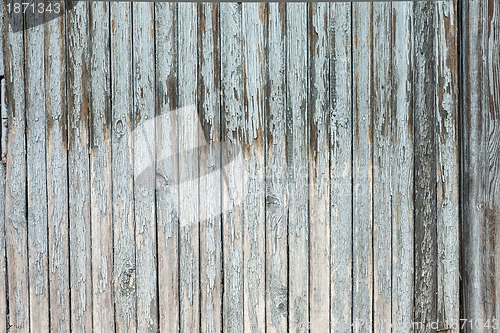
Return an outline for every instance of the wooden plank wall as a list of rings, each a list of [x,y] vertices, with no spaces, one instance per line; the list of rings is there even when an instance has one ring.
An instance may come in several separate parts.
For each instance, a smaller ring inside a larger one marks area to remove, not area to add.
[[[500,323],[500,95],[500,6],[497,0],[470,1],[286,3],[173,3],[87,2],[67,3],[68,10],[38,26],[39,16],[8,15],[2,5],[0,52],[1,106],[0,235],[0,332],[443,332],[496,332]]]

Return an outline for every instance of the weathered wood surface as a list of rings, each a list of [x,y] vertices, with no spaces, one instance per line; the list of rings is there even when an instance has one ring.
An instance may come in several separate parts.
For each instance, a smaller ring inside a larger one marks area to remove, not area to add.
[[[470,2],[298,3],[76,3],[63,15],[23,31],[37,17],[3,14],[0,71],[1,80],[0,259],[0,331],[11,332],[159,332],[389,332],[419,332],[440,331],[493,332],[500,317],[499,125],[500,117],[500,5],[492,0]]]

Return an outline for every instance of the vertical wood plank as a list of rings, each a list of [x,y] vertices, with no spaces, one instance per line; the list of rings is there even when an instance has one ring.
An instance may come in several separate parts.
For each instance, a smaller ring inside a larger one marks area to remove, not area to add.
[[[413,326],[414,284],[414,245],[413,166],[413,110],[412,103],[413,33],[413,4],[409,2],[399,2],[392,5],[393,67],[392,77],[393,81],[393,109],[392,154],[395,159],[392,163],[391,191],[392,201],[392,254],[392,314],[393,332],[411,331]]]
[[[6,11],[5,4],[4,2],[0,8],[0,17],[3,17],[0,21],[0,30],[2,37],[1,39],[0,37],[0,75],[2,78],[5,74],[5,67],[4,40],[5,32],[6,32],[8,28],[8,26],[6,30],[6,24],[8,24],[8,20],[6,17],[5,13]]]
[[[241,197],[244,171],[240,163],[229,163],[241,154],[243,114],[243,75],[242,70],[243,62],[241,29],[242,25],[242,14],[241,3],[220,3],[221,60],[221,101],[222,123],[222,142],[225,142],[227,148],[223,149],[222,156],[222,166],[226,165],[223,188],[227,185],[227,191],[222,192],[223,208],[223,268],[224,272],[223,299],[223,332],[242,332],[244,328],[243,305],[244,294],[243,287],[244,283],[243,260],[243,217]]]
[[[137,330],[141,332],[157,332],[158,327],[156,239],[155,184],[155,167],[156,163],[155,140],[155,58],[154,49],[155,45],[154,8],[154,3],[132,3],[133,21],[133,55],[132,59],[133,73],[134,127],[133,137],[134,145],[134,204],[136,251],[136,271],[137,287],[136,292],[137,302]]]
[[[201,332],[213,333],[222,331],[222,255],[221,222],[222,203],[221,198],[221,182],[223,175],[221,165],[221,151],[224,147],[220,140],[221,129],[220,118],[220,67],[219,34],[219,4],[199,4],[199,11],[199,104],[200,117],[203,130],[199,134],[200,145],[205,144],[200,153],[200,242],[200,267],[201,319]]]
[[[353,215],[352,198],[352,162],[352,133],[353,129],[352,122],[353,115],[352,100],[352,38],[351,34],[352,8],[351,3],[331,3],[330,8],[330,101],[331,108],[329,115],[330,174],[330,189],[331,261],[331,331],[351,331],[353,285],[352,281],[353,255],[352,251],[353,231],[352,219]]]
[[[310,241],[309,245],[310,257],[310,279],[309,283],[310,293],[310,330],[314,332],[325,332],[330,330],[330,238],[330,215],[329,138],[328,134],[329,124],[330,93],[329,78],[329,3],[310,3],[309,8],[309,23],[308,32],[309,40],[310,78],[308,114],[309,120],[309,201]]]
[[[457,51],[458,25],[456,7],[456,3],[450,2],[436,2],[436,51],[437,91],[436,99],[437,105],[435,123],[436,132],[437,202],[437,269],[437,309],[438,329],[448,329],[452,332],[458,332],[460,315],[459,298],[459,280],[460,276],[459,259],[459,157],[458,130],[458,65]]]
[[[251,3],[243,3],[242,8],[242,21],[243,53],[244,58],[243,69],[243,77],[244,91],[243,95],[244,111],[243,133],[244,157],[245,168],[243,178],[243,183],[244,241],[244,278],[244,330],[250,332],[265,331],[265,225],[264,196],[265,192],[264,165],[264,91],[265,78],[264,65],[264,22],[265,8],[263,4]]]
[[[27,186],[28,232],[28,262],[29,284],[30,324],[31,329],[38,329],[42,331],[49,331],[48,261],[47,205],[46,168],[46,147],[45,126],[46,122],[45,101],[44,66],[44,27],[39,24],[25,31],[25,59],[26,121],[28,125],[26,131]],[[25,18],[27,25],[32,26],[34,21],[40,14],[28,14]]]
[[[6,243],[8,284],[9,314],[7,326],[17,332],[29,332],[28,262],[27,241],[26,165],[25,116],[25,82],[23,36],[24,36],[22,15],[6,15],[5,41],[6,85],[6,102],[8,109],[8,126],[9,130],[7,138],[6,173],[5,215],[6,231]]]
[[[90,171],[91,211],[92,245],[92,290],[93,332],[113,332],[115,327],[113,289],[113,235],[112,212],[111,147],[111,119],[111,94],[110,49],[110,28],[109,24],[110,12],[110,4],[105,2],[98,2],[90,4],[90,60],[89,66],[90,86],[89,110],[90,116]]]
[[[372,332],[373,272],[373,195],[372,191],[373,179],[372,169],[373,163],[373,145],[372,141],[373,131],[372,127],[373,117],[371,111],[373,107],[372,96],[373,92],[372,79],[373,70],[372,65],[373,54],[372,45],[373,28],[372,15],[372,3],[355,3],[353,7],[353,26],[352,30],[353,38],[353,135],[353,282],[353,332]]]
[[[415,33],[414,64],[414,88],[415,138],[415,228],[415,320],[420,326],[414,330],[424,333],[437,318],[437,282],[436,195],[436,161],[435,128],[434,124],[436,117],[435,111],[436,105],[436,66],[434,49],[435,45],[435,3],[427,2],[414,3],[414,29]]]
[[[6,137],[8,128],[7,125],[7,112],[5,78],[0,80],[0,125],[0,146],[2,153],[0,156],[1,163],[0,168],[0,273],[4,277],[0,281],[0,330],[7,331],[7,319],[8,307],[7,298],[8,292],[6,252],[6,217],[5,213],[6,191],[5,182],[6,184],[6,166],[3,160],[3,150],[7,148],[3,146],[7,144]]]
[[[136,317],[137,313],[136,300],[136,269],[135,226],[133,206],[133,136],[132,132],[133,126],[132,71],[132,42],[131,3],[112,3],[111,4],[111,59],[112,95],[111,99],[112,115],[112,167],[113,237],[114,241],[113,276],[115,311],[115,331],[120,332],[135,332],[137,328]]]
[[[70,263],[69,252],[68,189],[67,134],[66,78],[66,60],[65,27],[64,15],[47,22],[45,29],[45,93],[46,123],[46,143],[47,190],[49,257],[49,286],[50,320],[51,330],[55,332],[67,332],[71,331],[70,322],[70,274],[69,267]],[[61,2],[61,10],[65,9]]]
[[[267,68],[266,97],[266,157],[266,209],[266,282],[266,328],[268,332],[284,333],[288,331],[288,288],[287,225],[288,219],[287,202],[286,125],[286,75],[285,71],[286,59],[286,43],[285,39],[286,23],[286,4],[268,3],[266,56]]]
[[[72,331],[81,332],[90,330],[92,326],[91,272],[90,215],[90,184],[88,146],[89,135],[88,120],[88,84],[87,80],[88,70],[88,3],[77,3],[67,14],[67,40],[66,44],[67,66],[68,140],[69,218],[71,297]]]
[[[287,7],[287,53],[286,57],[287,65],[287,151],[289,204],[288,229],[289,261],[289,331],[301,331],[308,330],[309,318],[309,223],[308,210],[309,206],[308,169],[309,140],[308,135],[307,103],[308,79],[308,66],[307,19],[307,4],[289,3]]]
[[[197,65],[198,61],[197,54],[197,4],[183,3],[178,5],[178,73],[179,77],[178,84],[178,124],[179,146],[179,189],[180,259],[180,326],[182,332],[198,332],[200,323],[199,310],[199,202],[199,162],[198,135],[199,123],[197,105],[197,76],[198,70]]]
[[[373,254],[373,332],[387,332],[391,326],[391,300],[392,286],[391,282],[392,254],[392,220],[391,171],[392,159],[391,148],[393,144],[391,140],[394,123],[391,110],[392,104],[392,55],[387,45],[392,45],[392,12],[390,3],[373,3],[373,9],[372,72],[372,88],[373,138]]]
[[[175,115],[177,103],[177,44],[176,40],[177,4],[158,2],[155,6],[156,56],[157,115],[156,128],[156,197],[157,219],[158,265],[159,323],[161,332],[179,332],[179,294],[178,219],[179,203],[177,193],[173,188],[178,185],[178,145],[177,124]]]

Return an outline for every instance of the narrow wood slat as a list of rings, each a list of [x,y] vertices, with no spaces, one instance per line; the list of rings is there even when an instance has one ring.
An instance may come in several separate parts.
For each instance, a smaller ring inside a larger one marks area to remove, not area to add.
[[[265,8],[264,4],[246,3],[242,5],[242,21],[243,55],[245,60],[243,65],[244,103],[243,141],[244,173],[243,177],[244,249],[243,267],[244,271],[244,329],[249,332],[264,331],[266,323],[265,318],[265,221],[264,200],[265,192],[264,135],[265,131],[264,122],[264,92],[265,78],[264,55],[264,22]]]
[[[6,250],[9,309],[8,328],[14,329],[18,332],[29,332],[29,320],[28,271],[27,228],[26,158],[25,151],[26,147],[25,134],[26,125],[25,118],[25,75],[23,41],[24,32],[19,32],[23,26],[23,19],[21,15],[7,16],[5,38],[5,66],[6,100],[8,111],[8,127],[6,165],[5,220],[6,226]]]
[[[414,3],[414,28],[415,33],[414,48],[414,89],[413,93],[415,122],[414,126],[415,144],[415,189],[415,230],[415,321],[419,323],[419,327],[414,330],[424,333],[437,318],[437,260],[436,217],[436,152],[434,123],[436,118],[435,110],[436,104],[436,73],[434,27],[435,29],[435,3]]]
[[[91,17],[90,28],[90,60],[89,65],[90,87],[89,103],[90,125],[90,174],[92,246],[92,294],[93,332],[113,332],[115,327],[113,289],[113,233],[112,216],[111,135],[111,84],[110,49],[109,39],[110,35],[109,18],[110,12],[109,3],[99,2],[89,4]]]
[[[353,234],[352,179],[353,175],[352,166],[353,161],[352,148],[353,117],[352,100],[352,78],[351,66],[352,46],[351,25],[352,15],[351,4],[333,3],[330,6],[330,98],[331,108],[329,118],[330,172],[330,188],[331,264],[331,332],[351,330],[352,303],[353,289],[352,280],[353,256],[352,249]]]
[[[64,15],[47,22],[45,29],[45,57],[44,61],[45,71],[46,142],[47,190],[49,257],[49,284],[50,322],[51,330],[57,332],[70,332],[71,328],[70,323],[71,315],[70,311],[69,238],[68,197],[67,125],[66,82],[66,59],[65,28]],[[65,9],[61,2],[61,10]]]
[[[413,168],[413,150],[414,144],[412,91],[413,45],[413,3],[392,3],[392,34],[394,48],[392,52],[393,66],[392,78],[393,82],[393,127],[392,136],[393,144],[391,153],[394,158],[391,171],[392,221],[392,320],[394,332],[410,331],[413,327],[414,283],[414,243]]]
[[[7,325],[8,323],[7,318],[8,308],[7,297],[8,293],[6,251],[6,216],[5,211],[6,193],[6,189],[5,185],[6,181],[6,167],[3,161],[3,153],[0,157],[1,164],[0,167],[0,273],[4,278],[0,280],[0,330],[7,331]],[[6,137],[8,128],[7,125],[7,112],[5,79],[0,79],[0,86],[0,148],[5,149],[4,145],[6,145]]]
[[[309,120],[309,205],[310,239],[309,247],[310,255],[310,279],[309,283],[310,293],[310,331],[325,332],[330,330],[330,262],[331,258],[330,251],[330,183],[329,164],[330,160],[329,125],[330,92],[329,63],[329,18],[330,14],[328,3],[309,4],[309,25],[308,29],[310,69],[309,104],[308,114]]]
[[[158,332],[158,315],[156,241],[155,180],[156,153],[155,148],[155,52],[154,3],[132,3],[133,21],[133,32],[132,36],[133,54],[132,58],[133,78],[134,126],[133,137],[134,159],[134,205],[136,252],[136,281],[137,330],[141,332]]]
[[[197,65],[198,61],[197,54],[197,8],[196,4],[183,3],[178,5],[178,73],[179,77],[178,84],[178,119],[179,161],[179,193],[180,255],[179,260],[180,278],[180,325],[181,331],[190,332],[198,332],[200,323],[199,308],[199,200],[199,131],[200,123],[197,110],[197,82],[198,70]]]
[[[373,202],[373,315],[373,332],[386,332],[391,329],[391,312],[392,276],[391,272],[392,264],[392,225],[391,168],[393,156],[390,150],[393,146],[392,137],[394,122],[392,111],[392,90],[393,84],[391,75],[393,63],[390,50],[387,46],[392,44],[392,12],[390,3],[374,3],[373,7],[372,64],[372,89],[371,106],[373,114]]]
[[[371,80],[373,72],[372,64],[373,54],[372,44],[373,34],[372,3],[355,3],[353,7],[353,25],[352,29],[353,39],[353,115],[353,225],[353,332],[372,332],[373,296],[373,199],[373,173],[372,169],[373,163],[373,144],[372,140],[373,134],[373,115],[371,111],[374,107],[372,99],[373,80]]]
[[[113,249],[113,276],[115,312],[115,328],[117,332],[133,332],[137,330],[136,279],[136,257],[133,182],[134,184],[133,145],[133,115],[132,80],[132,37],[131,4],[127,3],[111,3],[110,11],[111,15],[111,70],[112,84],[111,91],[112,123],[111,142],[112,178]]]
[[[45,127],[46,123],[45,100],[44,67],[44,27],[39,25],[26,30],[25,37],[25,59],[26,121],[28,125],[26,129],[27,188],[28,258],[30,313],[30,327],[46,331],[50,331],[49,320],[48,259],[47,207],[46,166],[45,162],[46,146]],[[27,14],[26,22],[30,27],[39,14],[33,15]]]
[[[307,4],[289,3],[286,8],[287,32],[286,36],[287,48],[286,60],[287,86],[287,149],[289,209],[288,221],[289,289],[289,331],[301,331],[307,329],[309,322],[309,222],[308,206],[309,204],[308,165],[309,144],[307,111],[308,105],[307,97],[308,87],[308,54],[307,31]]]
[[[178,219],[179,203],[177,193],[174,189],[178,184],[178,148],[177,121],[174,115],[177,102],[177,70],[176,11],[178,7],[174,4],[157,2],[155,6],[156,56],[156,109],[157,117],[155,130],[156,136],[156,202],[158,269],[159,323],[161,332],[179,332],[179,287],[178,226]]]
[[[224,171],[222,188],[223,212],[223,282],[223,332],[241,332],[244,328],[244,296],[243,285],[244,281],[243,262],[243,214],[242,191],[244,170],[241,164],[243,119],[243,75],[242,71],[243,61],[242,38],[242,11],[241,4],[233,3],[220,3],[221,71],[221,95],[222,141],[226,147],[222,152],[222,165],[227,166]]]
[[[285,35],[286,27],[286,4],[269,3],[268,6],[266,27],[267,33],[266,54],[267,76],[265,100],[266,118],[266,191],[265,195],[266,235],[266,326],[267,332],[287,332],[288,303],[288,270],[287,225],[288,217],[286,145],[286,78],[285,70],[286,52]]]
[[[458,25],[456,4],[452,2],[437,2],[436,7],[436,50],[437,92],[436,99],[437,105],[435,123],[436,138],[437,206],[436,216],[437,220],[437,309],[438,329],[450,329],[450,332],[459,332],[460,307],[459,282],[460,277],[459,256],[459,152],[458,129],[458,60],[457,55]]]
[[[4,6],[0,6],[0,17],[3,17],[0,21],[0,30],[2,33],[2,38],[0,38],[0,76],[4,76],[5,74],[5,63],[4,44],[5,40],[4,39],[4,32],[8,30],[5,29],[5,24],[8,24],[8,20],[6,17],[6,11],[5,4]]]
[[[219,25],[219,4],[200,4],[198,8],[199,12],[199,91],[199,108],[201,125],[203,130],[199,132],[200,148],[200,181],[199,185],[200,201],[200,256],[201,332],[211,333],[222,332],[222,257],[221,222],[222,205],[221,196],[221,183],[225,170],[221,164],[221,151],[224,147],[220,140],[221,131],[220,114],[220,72]]]

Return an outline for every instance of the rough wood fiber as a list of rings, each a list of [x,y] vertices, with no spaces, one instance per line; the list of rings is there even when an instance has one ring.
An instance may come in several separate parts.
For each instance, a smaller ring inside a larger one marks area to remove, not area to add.
[[[353,234],[352,223],[353,210],[352,203],[352,116],[352,84],[351,59],[352,51],[351,44],[352,40],[351,31],[351,3],[331,3],[330,8],[330,55],[330,95],[329,130],[330,165],[330,209],[331,275],[330,279],[331,291],[330,313],[331,317],[331,331],[351,331],[351,324],[353,287],[352,282],[352,264],[353,260],[352,245],[352,238]]]
[[[386,332],[391,330],[391,312],[392,276],[391,272],[392,264],[392,223],[391,168],[393,156],[391,152],[394,123],[392,112],[392,70],[393,64],[390,49],[386,45],[392,45],[392,12],[390,3],[373,3],[373,7],[372,72],[372,86],[371,105],[373,116],[373,232],[373,332]]]
[[[155,142],[155,54],[154,3],[132,3],[133,21],[133,36],[132,40],[133,50],[133,74],[134,130],[133,134],[134,150],[134,203],[135,225],[136,255],[136,277],[137,331],[142,332],[158,332],[157,265],[155,199],[155,167],[156,163]]]
[[[436,69],[437,73],[436,90],[436,108],[435,129],[437,193],[436,213],[437,223],[437,309],[438,329],[447,329],[451,332],[458,332],[458,326],[460,317],[459,298],[459,280],[460,276],[459,259],[459,158],[458,130],[458,68],[457,49],[458,25],[456,9],[456,2],[436,2]]]
[[[411,332],[412,328],[414,296],[414,237],[413,174],[413,132],[412,76],[413,60],[413,5],[410,1],[405,3],[393,3],[392,10],[392,38],[394,47],[392,52],[393,65],[392,78],[393,82],[392,113],[393,122],[392,139],[392,155],[394,159],[391,164],[392,230],[392,326],[394,332]]]
[[[25,118],[25,83],[23,39],[24,32],[13,32],[22,28],[23,22],[22,17],[18,15],[5,16],[6,20],[5,40],[6,102],[8,109],[8,119],[7,154],[2,163],[6,165],[5,213],[6,233],[6,251],[9,310],[7,326],[17,332],[29,332],[29,324],[28,269],[27,264],[28,260],[27,243],[26,163]]]
[[[5,165],[1,162],[0,169],[0,273],[4,278],[0,282],[0,330],[7,331],[7,317],[8,309],[7,296],[8,294],[6,253],[6,231],[5,199],[6,189],[5,185],[6,177],[6,170]],[[0,137],[3,138],[7,133],[7,107],[5,99],[5,79],[1,79],[0,82]],[[6,140],[1,140],[0,143],[2,150],[4,145],[6,145]]]
[[[242,35],[241,29],[242,19],[242,11],[241,4],[233,3],[220,3],[221,71],[221,96],[222,140],[227,148],[222,150],[222,165],[227,166],[223,178],[223,188],[227,185],[227,191],[222,192],[223,208],[223,286],[223,332],[242,332],[244,328],[244,307],[243,303],[244,295],[243,288],[244,284],[243,259],[243,205],[241,196],[244,170],[240,163],[233,164],[229,162],[240,157],[243,139],[243,75],[242,68],[243,64]]]
[[[243,66],[243,76],[244,92],[243,96],[244,110],[243,134],[244,160],[243,191],[244,233],[244,329],[248,332],[257,332],[265,330],[265,213],[264,209],[265,185],[264,142],[265,138],[264,115],[264,91],[265,85],[264,46],[264,31],[265,5],[256,3],[244,3],[242,7],[243,55],[245,60]]]
[[[117,332],[136,332],[136,316],[137,311],[136,302],[136,259],[133,185],[134,181],[133,148],[133,116],[132,63],[132,40],[131,3],[111,3],[110,4],[111,21],[111,72],[112,82],[111,93],[112,121],[111,141],[112,179],[113,245],[114,249],[113,266],[113,287],[115,310],[115,328]]]
[[[162,332],[179,332],[179,301],[178,214],[179,208],[177,192],[173,188],[177,186],[178,174],[178,158],[177,123],[174,113],[177,103],[177,85],[176,81],[177,65],[176,20],[177,5],[159,1],[155,6],[156,58],[156,107],[157,117],[155,129],[156,137],[156,199],[158,275],[159,324]]]
[[[0,30],[2,38],[0,38],[0,76],[4,77],[5,73],[5,67],[4,44],[4,40],[5,24],[8,24],[8,20],[5,17],[5,6],[3,5],[1,6],[0,7],[0,15],[2,18],[0,21]]]
[[[26,131],[27,186],[28,232],[28,261],[29,283],[30,313],[30,327],[46,331],[50,331],[49,319],[48,258],[47,208],[46,150],[45,124],[46,126],[44,68],[44,27],[39,25],[25,31],[25,76],[26,106],[25,110],[27,126]],[[31,24],[37,15],[28,15],[26,24]]]
[[[286,4],[271,3],[267,5],[266,21],[266,50],[267,76],[265,102],[266,118],[266,184],[265,203],[266,225],[266,327],[268,332],[282,333],[287,332],[288,298],[287,224],[288,219],[287,202],[286,125],[286,83],[285,64],[286,48],[285,44],[286,14]]]
[[[45,27],[45,98],[46,120],[46,156],[47,178],[48,238],[49,267],[48,265],[49,281],[50,324],[52,332],[70,332],[70,315],[69,242],[68,200],[67,125],[66,86],[66,67],[65,26],[64,15],[48,22]]]
[[[308,115],[309,119],[309,199],[310,241],[309,245],[310,267],[309,277],[310,299],[310,320],[309,327],[312,332],[327,332],[330,328],[330,209],[329,138],[328,134],[329,126],[330,93],[329,78],[329,7],[328,3],[309,4],[309,56],[310,62],[309,66],[310,76]]]
[[[223,173],[221,166],[221,145],[220,136],[221,132],[220,113],[220,66],[219,31],[219,4],[199,4],[199,11],[199,96],[199,108],[201,124],[203,129],[199,134],[200,146],[200,201],[200,258],[201,332],[208,333],[222,332],[222,253],[221,230],[221,211],[222,207],[221,194],[221,188]]]
[[[353,7],[353,37],[353,121],[353,247],[353,332],[372,332],[373,270],[373,195],[372,191],[373,179],[373,141],[373,115],[371,111],[374,107],[372,98],[373,90],[372,74],[373,53],[372,46],[373,36],[372,3],[355,3]]]
[[[199,147],[199,123],[197,105],[197,76],[198,70],[197,65],[198,61],[197,52],[197,5],[193,3],[178,4],[178,100],[179,170],[179,192],[180,256],[179,260],[180,272],[180,327],[182,332],[194,332],[199,330],[200,321],[199,310],[199,224]]]
[[[308,177],[309,169],[308,158],[309,150],[308,121],[307,117],[308,103],[307,99],[308,91],[308,56],[307,19],[307,3],[289,3],[286,8],[287,33],[286,37],[287,47],[286,61],[287,85],[287,153],[289,206],[288,226],[289,264],[288,270],[289,278],[289,331],[295,332],[307,330],[309,322],[309,213],[309,192]]]
[[[415,120],[414,128],[415,142],[415,173],[414,177],[415,191],[415,232],[415,320],[420,325],[415,328],[415,332],[427,332],[432,322],[437,320],[437,274],[436,203],[436,160],[435,131],[434,124],[436,117],[436,64],[434,51],[435,41],[435,3],[414,3],[414,13],[415,17],[413,30],[415,30],[414,53],[413,101]]]
[[[90,58],[89,67],[90,87],[89,103],[90,125],[90,171],[92,250],[92,294],[93,332],[114,332],[113,275],[113,236],[112,213],[111,147],[111,86],[109,28],[109,3],[102,2],[90,3]]]
[[[66,45],[67,65],[68,141],[69,223],[70,256],[71,317],[72,332],[85,332],[91,329],[92,325],[91,275],[90,184],[88,146],[89,135],[88,120],[88,84],[87,80],[88,70],[88,3],[77,3],[66,15],[67,36]]]

